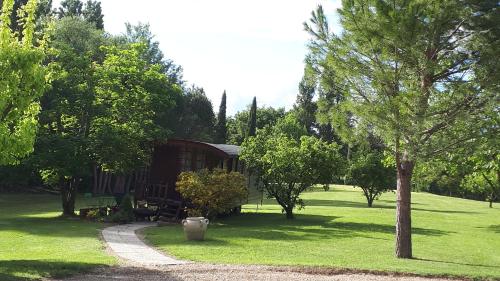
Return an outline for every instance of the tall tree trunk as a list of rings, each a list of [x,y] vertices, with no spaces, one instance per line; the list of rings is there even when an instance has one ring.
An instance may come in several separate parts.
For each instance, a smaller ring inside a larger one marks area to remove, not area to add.
[[[75,216],[75,202],[78,184],[79,180],[74,178],[69,181],[60,180],[61,195],[63,212],[64,217],[65,216]]]
[[[413,171],[414,162],[408,159],[406,152],[401,159],[400,155],[396,155],[397,169],[397,198],[396,221],[396,256],[399,258],[412,258],[411,224],[411,179]]]
[[[108,180],[105,191],[106,194],[113,194],[112,185],[113,178],[113,174],[109,172],[107,172]]]
[[[367,197],[368,208],[369,206],[371,208],[373,204],[374,198],[370,197]]]
[[[347,146],[347,151],[346,156],[347,164],[349,167],[351,160],[351,146],[349,143]],[[347,174],[345,174],[344,177],[344,185],[345,185],[349,184],[347,182]]]
[[[121,175],[116,175],[115,179],[116,177],[114,188],[112,192],[113,194],[117,193],[121,194],[125,193],[125,176]]]
[[[287,219],[294,219],[293,208],[285,208],[286,216]]]
[[[130,189],[132,180],[133,174],[129,174],[126,176],[125,193],[128,194],[130,193]]]
[[[97,165],[93,165],[93,194],[97,194],[99,189],[98,180],[98,169]]]
[[[102,169],[101,167],[98,168],[99,178],[99,183],[98,194],[103,194],[104,190],[105,177],[105,173]]]

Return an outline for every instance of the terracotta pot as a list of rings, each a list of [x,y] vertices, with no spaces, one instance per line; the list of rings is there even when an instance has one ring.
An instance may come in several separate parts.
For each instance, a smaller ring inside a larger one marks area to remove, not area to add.
[[[187,240],[204,240],[204,236],[207,229],[208,223],[209,225],[209,220],[203,217],[189,217],[183,220],[182,219],[182,223],[185,235]]]

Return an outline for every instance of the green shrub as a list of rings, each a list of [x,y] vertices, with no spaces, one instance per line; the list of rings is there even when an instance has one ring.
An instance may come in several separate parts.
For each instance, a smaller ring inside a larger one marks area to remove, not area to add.
[[[87,219],[93,221],[103,221],[107,214],[105,213],[99,208],[100,209],[93,209],[88,211],[85,217]]]
[[[184,198],[189,200],[193,204],[193,208],[188,209],[189,216],[203,216],[212,218],[218,214],[228,212],[235,207],[242,204],[243,200],[247,198],[248,192],[246,186],[246,180],[244,176],[237,172],[226,172],[221,169],[215,169],[212,171],[206,169],[196,172],[184,172],[179,175],[176,189]]]
[[[118,211],[110,216],[110,220],[113,222],[124,223],[128,223],[133,221],[135,217],[134,215],[132,201],[130,195],[127,194],[122,198],[120,206]]]

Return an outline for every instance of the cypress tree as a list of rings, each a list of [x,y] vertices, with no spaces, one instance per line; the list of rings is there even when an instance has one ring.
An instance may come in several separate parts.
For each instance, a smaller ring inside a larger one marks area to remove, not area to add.
[[[226,115],[226,91],[223,92],[223,93],[221,102],[217,118],[217,122],[215,136],[215,142],[218,143],[226,143],[227,134]]]
[[[250,110],[249,118],[248,122],[248,126],[247,137],[251,136],[255,136],[256,130],[256,114],[257,108],[256,97],[254,97],[252,103]]]

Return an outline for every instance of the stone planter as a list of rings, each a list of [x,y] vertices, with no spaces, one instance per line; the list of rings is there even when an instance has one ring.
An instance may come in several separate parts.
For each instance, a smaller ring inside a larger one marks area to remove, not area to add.
[[[208,223],[209,225],[209,220],[203,217],[189,217],[183,220],[182,219],[182,223],[185,235],[187,240],[204,240],[204,236],[207,229]]]

